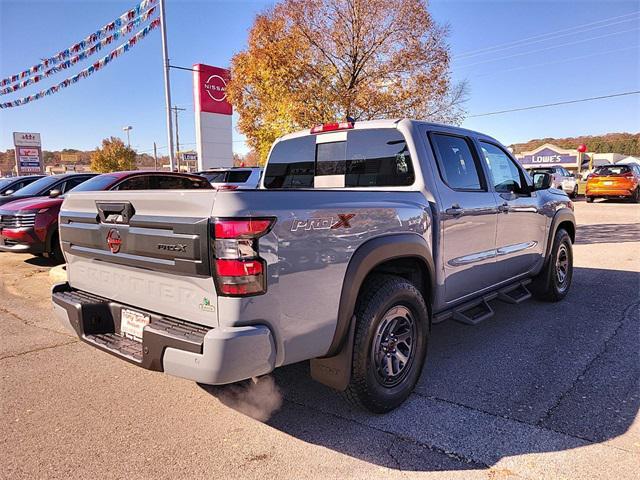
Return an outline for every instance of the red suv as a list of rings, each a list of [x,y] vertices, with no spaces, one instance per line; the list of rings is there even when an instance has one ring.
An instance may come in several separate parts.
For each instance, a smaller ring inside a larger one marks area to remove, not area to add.
[[[8,203],[0,207],[0,251],[21,252],[51,257],[59,261],[63,260],[58,235],[58,217],[64,197],[41,197],[29,198]],[[110,173],[96,176],[73,188],[73,192],[86,191],[117,190],[180,189],[211,189],[209,182],[202,176],[167,172],[145,172],[136,171]]]

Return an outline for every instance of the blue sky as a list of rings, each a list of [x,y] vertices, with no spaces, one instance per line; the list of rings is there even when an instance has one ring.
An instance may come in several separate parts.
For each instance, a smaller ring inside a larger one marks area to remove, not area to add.
[[[465,1],[431,0],[430,9],[437,22],[449,24],[454,79],[468,81],[470,93],[466,108],[470,115],[526,106],[636,90],[640,90],[640,8],[637,1],[564,2],[546,1]],[[122,126],[132,125],[131,144],[140,151],[151,151],[154,140],[166,155],[166,140],[160,30],[156,31],[125,55],[92,76],[55,94],[21,107],[0,111],[0,151],[12,147],[11,131],[40,131],[45,149],[54,150],[65,148],[92,149],[106,136],[123,136]],[[136,1],[0,1],[0,77],[11,75],[79,40],[133,6]],[[171,64],[189,66],[197,62],[226,67],[234,53],[244,48],[254,16],[273,2],[219,1],[201,2],[166,0]],[[462,125],[491,134],[506,144],[547,136],[566,136],[640,130],[640,95],[493,116],[469,118]],[[195,146],[191,73],[173,70],[171,74],[174,104],[188,109],[180,114],[180,138],[186,149]],[[40,90],[32,87],[0,98],[4,101]],[[234,150],[244,152],[246,148],[241,135],[234,133]],[[71,73],[63,72],[45,81],[44,86],[59,82]],[[88,66],[87,61],[73,71]]]

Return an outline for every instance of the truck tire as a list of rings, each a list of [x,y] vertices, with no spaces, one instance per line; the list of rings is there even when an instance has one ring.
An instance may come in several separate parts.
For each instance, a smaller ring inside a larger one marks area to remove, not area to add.
[[[355,310],[355,319],[356,323],[353,352],[351,381],[344,393],[345,397],[352,403],[376,413],[385,413],[399,406],[412,392],[421,374],[427,350],[429,331],[429,313],[422,294],[413,284],[404,278],[388,275],[373,276],[362,288]]]
[[[571,238],[565,229],[559,228],[555,234],[550,256],[546,263],[546,265],[540,273],[534,280],[531,287],[532,292],[536,298],[544,301],[555,302],[562,300],[568,292],[571,284],[573,271],[573,259]]]
[[[586,199],[587,203],[593,203],[595,198],[596,197],[591,196],[587,196]]]
[[[64,258],[59,238],[59,233],[55,232],[51,239],[50,252],[50,258],[56,263],[64,263]]]

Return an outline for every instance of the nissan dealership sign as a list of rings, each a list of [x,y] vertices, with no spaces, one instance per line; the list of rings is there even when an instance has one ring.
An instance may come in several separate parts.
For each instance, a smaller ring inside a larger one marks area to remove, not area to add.
[[[518,154],[517,158],[523,166],[528,167],[555,165],[559,165],[567,167],[575,166],[579,165],[580,153],[576,150],[565,150],[549,144],[545,144],[535,150]]]
[[[194,65],[195,75],[195,81],[198,87],[196,94],[196,106],[200,111],[227,115],[232,115],[232,107],[227,98],[226,89],[227,83],[230,77],[230,72],[226,69],[200,64]]]
[[[226,89],[230,76],[229,70],[204,64],[195,64],[193,68],[193,79],[195,114],[196,142],[199,170],[219,166],[233,166],[232,143],[232,106],[228,101]]]

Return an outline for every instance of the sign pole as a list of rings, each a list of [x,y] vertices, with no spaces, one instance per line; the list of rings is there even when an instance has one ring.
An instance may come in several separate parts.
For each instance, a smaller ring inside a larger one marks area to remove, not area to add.
[[[164,70],[164,82],[165,88],[166,110],[167,131],[168,139],[168,147],[170,167],[172,172],[174,169],[175,163],[174,158],[173,135],[171,112],[170,76],[170,67],[168,55],[167,37],[166,30],[166,15],[165,11],[164,0],[159,0],[160,12],[160,17],[162,40],[162,47]]]
[[[154,161],[155,171],[159,170],[158,169],[157,148],[155,140],[153,143],[154,159]]]

